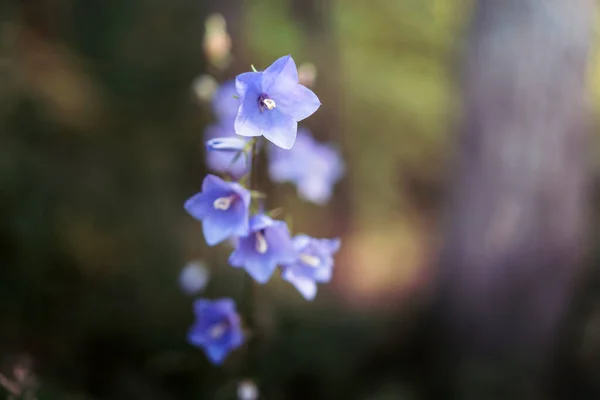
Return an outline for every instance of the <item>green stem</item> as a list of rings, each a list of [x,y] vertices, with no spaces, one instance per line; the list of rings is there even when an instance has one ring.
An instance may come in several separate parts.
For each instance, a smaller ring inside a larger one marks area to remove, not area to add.
[[[248,273],[245,273],[244,280],[244,292],[243,296],[245,304],[244,317],[244,322],[247,329],[246,346],[246,352],[242,374],[243,374],[243,378],[251,378],[253,371],[252,371],[256,341],[257,330],[255,316],[255,303],[256,299],[255,290],[255,285],[251,277]]]
[[[247,273],[244,274],[244,288],[243,299],[245,304],[244,317],[244,321],[248,332],[245,363],[244,362],[243,373],[246,378],[251,378],[255,355],[258,331],[255,317],[256,309],[256,285],[251,276]],[[257,167],[258,161],[258,140],[254,140],[250,150],[248,159],[250,163],[247,186],[250,191],[258,193],[258,178],[259,172]],[[256,204],[262,200],[259,198],[252,198],[253,204]],[[258,204],[254,208],[255,211],[259,209]]]

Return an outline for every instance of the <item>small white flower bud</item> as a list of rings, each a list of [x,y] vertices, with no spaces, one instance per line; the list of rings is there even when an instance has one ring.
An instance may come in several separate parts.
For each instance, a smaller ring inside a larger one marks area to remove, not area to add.
[[[238,390],[237,392],[238,396],[238,400],[254,400],[258,399],[259,392],[257,386],[251,380],[245,380],[238,383]]]

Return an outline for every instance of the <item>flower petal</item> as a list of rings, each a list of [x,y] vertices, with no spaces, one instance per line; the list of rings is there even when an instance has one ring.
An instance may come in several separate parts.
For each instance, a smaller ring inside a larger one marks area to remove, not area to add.
[[[231,152],[220,152],[215,151],[206,153],[206,164],[210,170],[220,172],[225,172],[227,173],[236,179],[238,179],[248,172],[249,166],[249,155],[242,155],[235,159],[238,154]]]
[[[241,196],[244,200],[244,204],[249,205],[250,198],[250,194],[248,190],[237,182],[228,182],[214,175],[210,174],[204,178],[202,189],[202,193],[209,192],[215,192],[225,194],[230,193],[235,193]],[[212,207],[212,202],[210,203],[211,207]]]
[[[302,127],[298,127],[296,139],[292,149],[286,150],[273,145],[269,146],[269,175],[274,182],[281,182],[288,181],[296,183],[305,176],[310,173],[312,169],[310,160],[314,159],[313,154],[318,147],[307,129]]]
[[[232,266],[236,268],[242,268],[243,266],[244,260],[243,256],[238,250],[234,250],[230,255],[228,259],[228,263]]]
[[[218,365],[222,364],[229,352],[228,349],[220,345],[207,345],[203,347],[208,358],[213,364]]]
[[[189,343],[195,346],[203,346],[206,342],[206,336],[198,331],[198,330],[192,328],[188,333],[187,339]]]
[[[339,238],[336,238],[332,239],[325,239],[325,244],[328,248],[330,252],[334,253],[338,251],[341,245],[341,241]]]
[[[216,210],[203,220],[203,231],[207,245],[212,246],[218,244],[232,236],[237,235],[248,235],[248,209],[246,203],[237,201],[230,210],[224,212]]]
[[[238,111],[240,100],[234,97],[237,93],[234,79],[221,84],[214,94],[212,100],[212,105],[213,111],[219,119],[233,119]]]
[[[250,155],[246,153],[238,157],[237,152],[213,151],[208,150],[205,154],[207,167],[212,171],[219,172],[226,172],[236,179],[242,176],[247,172],[249,165],[249,161]],[[246,140],[235,134],[234,128],[235,114],[231,120],[223,121],[217,124],[211,124],[205,129],[204,138],[207,142],[213,139],[223,139]],[[232,162],[236,156],[236,160]]]
[[[207,194],[202,192],[196,194],[190,198],[184,203],[184,207],[187,212],[195,219],[200,220],[208,216],[212,209],[210,205],[210,202],[207,198]]]
[[[276,103],[279,110],[284,114],[288,115],[296,121],[299,122],[313,114],[320,107],[321,103],[315,93],[309,89],[299,84],[293,85],[278,85],[276,89],[271,91],[269,94]]]
[[[243,267],[245,262],[248,257],[253,255],[254,251],[252,247],[254,244],[252,239],[248,237],[238,237],[237,244],[235,250],[231,253],[229,258],[228,263],[234,267],[239,268]]]
[[[210,308],[212,304],[212,301],[205,299],[200,299],[194,300],[193,305],[194,312],[196,315],[200,315],[205,312],[206,312],[206,310]]]
[[[295,275],[290,269],[286,269],[283,274],[283,278],[294,286],[306,300],[311,301],[316,297],[317,289],[317,285],[314,281],[309,278]]]
[[[294,248],[293,242],[292,242],[287,224],[282,221],[274,221],[274,226],[267,230],[266,229],[265,236],[266,240],[270,243],[273,251],[277,258],[277,261],[281,263],[290,263],[295,261],[298,259],[298,255]]]
[[[262,91],[269,94],[271,89],[276,85],[281,83],[298,84],[298,74],[296,65],[291,55],[287,55],[278,59],[267,68],[263,72]]]
[[[299,167],[288,161],[282,158],[280,158],[275,160],[271,159],[269,163],[268,170],[269,176],[272,181],[276,183],[280,183],[288,181],[293,181],[297,174]],[[276,147],[282,151],[288,151],[282,149],[278,147],[273,145],[273,147]]]
[[[231,331],[230,340],[230,349],[234,349],[242,345],[244,341],[244,334],[242,330],[239,326],[239,321],[238,323],[237,328]]]
[[[269,128],[263,131],[263,136],[274,144],[284,149],[291,149],[295,143],[297,128],[297,123],[294,119],[287,117],[278,117]],[[284,116],[280,112],[279,115]]]
[[[320,268],[314,272],[313,277],[315,281],[323,283],[331,281],[333,273],[333,266],[328,266],[330,267],[326,267]]]
[[[244,268],[252,278],[256,281],[261,284],[265,284],[270,278],[276,268],[276,264],[270,260],[246,260]]]
[[[240,107],[240,111],[236,117],[234,124],[235,131],[238,135],[250,137],[257,136],[261,136],[268,123],[265,113],[261,113],[258,103],[258,95],[255,98],[252,96],[247,96]]]
[[[258,109],[258,98],[262,91],[263,73],[248,72],[240,74],[236,78],[236,87],[241,107],[245,101],[249,98],[254,101]],[[238,111],[238,115],[242,112],[241,108]]]
[[[206,242],[209,246],[213,246],[225,240],[231,236],[231,230],[227,227],[223,227],[221,224],[212,222],[209,220],[205,220],[203,223],[203,232]]]
[[[306,179],[304,179],[298,183],[298,192],[300,197],[319,205],[323,205],[327,203],[331,197],[332,193],[332,184],[328,181],[319,176],[310,176]]]
[[[226,314],[235,314],[236,312],[236,306],[234,301],[230,298],[222,298],[213,301],[213,306],[220,311]]]
[[[208,174],[203,181],[202,186],[202,192],[206,192],[216,190],[224,190],[222,189],[228,190],[229,188],[228,186],[229,184],[220,178],[212,174]]]
[[[259,214],[255,215],[251,218],[250,223],[251,231],[254,232],[261,229],[265,229],[266,228],[274,225],[275,221],[271,218],[268,216],[264,214]]]
[[[276,145],[285,149],[289,149],[294,145],[297,129],[297,122],[290,116],[283,113],[277,108],[270,110],[260,111],[257,100],[249,97],[241,104],[240,111],[235,121],[235,130],[238,135],[245,136],[263,136],[272,142]]]
[[[245,150],[247,144],[247,140],[237,137],[218,137],[207,140],[205,144],[207,151],[235,152],[239,152]]]

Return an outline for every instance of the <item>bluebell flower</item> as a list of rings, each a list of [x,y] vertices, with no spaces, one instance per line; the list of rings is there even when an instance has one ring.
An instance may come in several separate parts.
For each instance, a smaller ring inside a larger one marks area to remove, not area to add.
[[[186,294],[193,295],[203,290],[207,285],[209,278],[209,272],[205,265],[199,261],[191,262],[185,265],[181,271],[179,277],[179,282],[182,289]]]
[[[232,79],[221,84],[216,90],[212,99],[212,108],[219,121],[233,121],[235,119],[239,109],[240,101],[237,94],[235,79]]]
[[[233,127],[234,119],[228,119],[210,125],[206,128],[204,138],[207,144],[206,159],[206,163],[209,169],[216,172],[227,173],[235,179],[239,179],[249,171],[249,167],[251,154],[237,156],[237,153],[232,151],[214,151],[208,147],[208,142],[212,140],[220,139],[222,143],[223,139],[235,141],[241,145],[242,142],[246,143],[249,139],[244,138],[236,135]]]
[[[239,184],[234,182],[227,182],[214,175],[207,175],[202,184],[202,192],[198,193],[187,200],[184,206],[188,213],[198,220],[202,221],[204,236],[208,245],[216,245],[232,236],[247,235],[249,231],[249,208],[251,200],[251,195],[249,191]]]
[[[294,144],[297,131],[297,123],[313,114],[319,107],[321,103],[315,94],[309,89],[298,83],[298,74],[293,58],[288,55],[277,60],[265,70],[260,72],[249,72],[238,75],[236,79],[236,87],[240,102],[240,106],[235,122],[235,130],[237,134],[244,136],[263,136],[276,145],[285,149],[290,149]]]
[[[205,146],[207,151],[235,152],[240,152],[246,150],[247,145],[247,141],[238,137],[218,137],[206,141]]]
[[[275,146],[269,146],[269,176],[275,182],[290,182],[296,185],[299,197],[317,204],[324,204],[330,199],[335,183],[341,179],[344,173],[345,167],[339,152],[333,145],[320,143],[314,140],[308,129],[299,128],[296,143],[292,149],[284,150]]]
[[[334,263],[333,254],[337,252],[340,246],[340,239],[317,239],[304,235],[298,235],[293,238],[294,248],[299,257],[292,263],[284,263],[282,266],[282,275],[283,279],[291,283],[301,294],[306,300],[313,300],[317,292],[317,283],[329,282],[331,280]]]
[[[243,268],[251,275],[253,279],[262,284],[267,282],[278,265],[287,262],[293,262],[296,258],[296,253],[294,250],[289,231],[286,223],[282,221],[274,220],[264,214],[260,214],[252,217],[250,221],[250,232],[247,236],[238,238],[237,247],[231,255],[228,262],[234,267]]]
[[[196,319],[188,333],[188,341],[193,345],[202,348],[211,362],[218,365],[222,363],[229,353],[242,345],[244,338],[240,318],[236,311],[236,307],[234,301],[228,298],[224,298],[212,301],[207,299],[199,299],[195,301],[193,306]]]

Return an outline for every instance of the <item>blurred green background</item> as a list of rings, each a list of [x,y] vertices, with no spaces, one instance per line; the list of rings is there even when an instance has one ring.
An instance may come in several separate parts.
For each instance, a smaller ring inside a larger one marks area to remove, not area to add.
[[[291,286],[276,277],[258,291],[259,322],[266,332],[255,373],[267,399],[416,399],[409,378],[386,366],[374,376],[357,373],[371,350],[387,340],[392,325],[398,342],[427,289],[437,242],[436,233],[448,159],[452,157],[460,96],[457,86],[462,40],[472,3],[465,0],[324,0],[132,1],[41,0],[0,3],[0,294],[0,371],[10,378],[19,364],[36,375],[38,399],[194,399],[235,398],[236,354],[220,369],[209,364],[201,351],[185,343],[186,332],[192,321],[192,297],[184,295],[177,281],[181,269],[189,260],[203,260],[211,269],[211,279],[203,297],[230,296],[242,302],[243,272],[227,266],[228,246],[210,249],[204,244],[200,224],[183,212],[183,201],[199,190],[204,173],[202,131],[214,119],[208,103],[197,95],[193,83],[204,73],[222,82],[248,70],[251,63],[262,69],[280,56],[291,53],[298,64],[313,63],[318,71],[313,88],[324,105],[306,124],[319,140],[339,142],[348,169],[330,204],[321,208],[298,200],[292,186],[270,187],[273,206],[283,205],[294,217],[294,229],[323,237],[342,236],[333,283],[321,287],[316,301],[307,304]],[[598,333],[598,288],[590,288],[581,318],[574,318],[574,360],[593,378],[600,367],[600,337]],[[215,11],[224,16],[232,43],[230,62],[220,65],[223,36],[207,42],[205,19]],[[600,88],[600,75],[595,73],[591,84]]]

